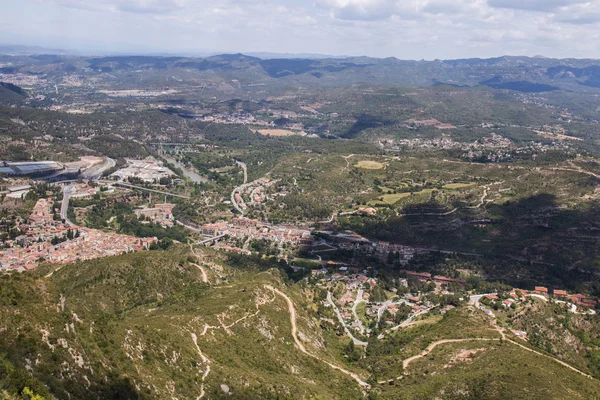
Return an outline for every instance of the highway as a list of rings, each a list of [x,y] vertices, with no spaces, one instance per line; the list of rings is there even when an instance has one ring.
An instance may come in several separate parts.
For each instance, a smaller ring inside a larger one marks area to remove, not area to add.
[[[66,186],[63,189],[63,196],[60,213],[61,219],[63,219],[67,225],[72,226],[76,225],[68,219],[68,212],[69,200],[72,192],[74,188],[74,184],[71,184]]]
[[[105,171],[115,166],[116,162],[113,158],[106,157],[103,163],[93,166],[87,169],[80,173],[78,177],[79,179],[96,180],[100,179]]]

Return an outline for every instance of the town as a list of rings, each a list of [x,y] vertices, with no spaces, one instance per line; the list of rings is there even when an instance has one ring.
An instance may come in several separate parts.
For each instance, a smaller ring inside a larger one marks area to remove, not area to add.
[[[69,263],[149,249],[152,244],[157,242],[156,238],[141,238],[70,225],[62,222],[60,218],[52,212],[54,204],[51,199],[41,198],[36,204],[28,222],[17,224],[16,229],[24,233],[14,239],[5,241],[4,248],[0,253],[0,269],[27,270],[35,269],[40,262],[59,263]]]

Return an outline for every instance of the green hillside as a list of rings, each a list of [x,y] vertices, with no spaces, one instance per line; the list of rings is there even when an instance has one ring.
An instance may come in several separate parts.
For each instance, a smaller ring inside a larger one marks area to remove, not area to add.
[[[355,362],[345,359],[342,348],[348,339],[333,335],[313,316],[310,296],[304,294],[303,284],[291,284],[275,269],[260,272],[258,266],[248,265],[243,268],[228,264],[227,259],[209,250],[197,251],[194,256],[184,247],[174,247],[167,251],[130,254],[63,266],[52,271],[48,266],[33,273],[6,275],[0,279],[0,388],[17,398],[30,399],[33,392],[45,399],[163,399],[168,398],[299,399],[356,399],[365,397],[399,399],[455,398],[489,399],[596,398],[600,395],[600,382],[571,371],[546,357],[528,352],[512,343],[501,341],[499,333],[481,312],[469,306],[461,306],[447,314],[395,332],[381,339],[371,338],[368,349],[361,361]],[[439,344],[425,357],[413,360],[404,370],[402,361],[415,355],[436,341],[446,339],[465,341]],[[296,314],[297,333],[292,332],[289,298]],[[371,390],[365,390],[357,381],[369,382]],[[208,276],[205,284],[200,266]],[[303,348],[296,344],[294,334]]]

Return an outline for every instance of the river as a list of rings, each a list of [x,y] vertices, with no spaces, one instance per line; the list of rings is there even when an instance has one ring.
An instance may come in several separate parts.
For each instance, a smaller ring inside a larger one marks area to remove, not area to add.
[[[189,178],[196,183],[204,183],[208,182],[208,178],[201,175],[194,171],[187,169],[184,165],[173,158],[163,153],[162,158],[163,158],[170,163],[183,171],[184,175]]]

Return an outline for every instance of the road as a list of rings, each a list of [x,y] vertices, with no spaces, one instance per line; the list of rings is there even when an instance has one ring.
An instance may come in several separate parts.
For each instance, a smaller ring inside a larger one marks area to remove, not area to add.
[[[245,163],[240,161],[237,161],[236,159],[236,163],[243,169],[244,175],[244,182],[242,183],[246,184],[248,182],[248,178],[247,167]]]
[[[113,158],[106,157],[105,161],[102,163],[91,167],[87,169],[79,174],[78,178],[81,179],[97,180],[101,178],[103,173],[107,170],[115,166],[116,162]]]
[[[347,327],[344,321],[338,308],[335,304],[332,297],[331,292],[328,291],[327,298],[327,300],[334,310],[340,323],[341,323],[347,336],[353,341],[355,345],[367,346],[369,344],[368,343],[360,340],[354,337],[354,336]]]
[[[286,300],[288,306],[288,310],[290,314],[290,320],[292,328],[292,336],[295,343],[301,352],[318,360],[327,364],[332,368],[341,372],[351,377],[361,386],[368,389],[370,388],[370,385],[364,381],[356,374],[340,367],[325,360],[308,352],[302,342],[298,339],[297,334],[296,312],[292,300],[285,293],[269,285],[265,285],[266,288],[271,290],[276,293],[282,297]]]
[[[354,317],[356,323],[359,329],[361,334],[365,334],[365,329],[360,318],[359,318],[357,314],[356,309],[358,305],[359,304],[364,301],[362,298],[363,293],[363,289],[358,289],[357,296],[352,308],[352,313]]]
[[[186,224],[185,223],[178,220],[176,220],[175,223],[186,228],[196,232],[201,232],[201,229],[195,227],[190,225]]]
[[[570,305],[569,310],[571,312],[575,314],[586,314],[595,315],[596,313],[596,311],[592,309],[590,309],[584,312],[581,312],[577,311],[577,306],[574,304],[559,300],[555,300],[555,303],[561,304],[565,304]]]
[[[74,184],[71,184],[66,186],[63,189],[63,196],[60,213],[61,219],[63,219],[67,225],[72,226],[76,225],[68,219],[68,212],[69,200],[72,192],[74,188]]]
[[[382,303],[380,307],[377,312],[378,316],[378,318],[377,322],[379,323],[384,311],[388,307],[393,304],[397,305],[402,304],[406,304],[410,306],[414,305],[412,304],[408,301],[403,299],[398,300],[400,301],[393,302],[392,300],[388,300]]]
[[[247,185],[248,184],[243,184],[233,189],[230,200],[232,204],[236,209],[239,212],[243,215],[244,215],[244,209],[242,208],[242,204],[245,206],[243,199],[241,200],[241,204],[238,204],[235,198],[235,193],[239,192],[241,198],[241,194]]]
[[[245,204],[242,198],[241,204],[238,204],[235,199],[235,193],[237,192],[241,195],[244,189],[249,185],[248,181],[248,177],[247,168],[246,164],[240,161],[234,160],[243,170],[244,174],[244,179],[243,184],[233,189],[231,193],[231,201],[233,205],[237,211],[244,215]],[[252,194],[251,199],[252,201]]]
[[[497,295],[497,293],[487,293],[485,294],[481,294],[473,295],[469,297],[469,304],[471,304],[478,308],[480,307],[480,299],[486,296],[491,295]]]
[[[497,295],[497,293],[488,293],[486,294],[482,294],[474,295],[469,297],[469,304],[473,305],[481,310],[489,316],[494,319],[496,318],[494,313],[486,307],[481,305],[479,300],[483,297],[490,295]]]

